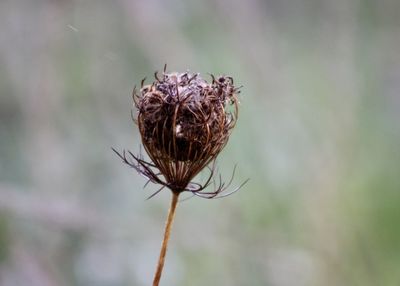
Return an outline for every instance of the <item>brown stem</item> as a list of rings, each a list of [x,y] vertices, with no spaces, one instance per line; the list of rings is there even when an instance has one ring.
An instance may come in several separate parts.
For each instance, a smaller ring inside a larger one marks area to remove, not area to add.
[[[177,192],[172,192],[173,196],[172,197],[171,203],[165,227],[164,236],[161,249],[159,258],[156,271],[153,282],[153,286],[158,286],[161,276],[165,260],[166,253],[172,225],[178,200],[179,193]]]

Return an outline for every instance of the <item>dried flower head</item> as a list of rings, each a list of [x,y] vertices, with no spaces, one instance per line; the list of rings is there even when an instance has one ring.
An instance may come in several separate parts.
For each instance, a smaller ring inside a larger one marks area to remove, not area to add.
[[[238,88],[234,87],[233,78],[224,76],[216,78],[212,76],[212,82],[208,83],[197,74],[185,73],[167,73],[165,68],[161,79],[155,72],[155,80],[152,84],[144,86],[144,79],[138,94],[134,88],[133,94],[134,106],[137,111],[137,117],[133,119],[138,125],[144,147],[151,160],[147,161],[143,159],[142,155],[136,156],[129,151],[130,158],[125,151],[121,154],[113,149],[124,162],[135,169],[151,182],[161,185],[160,189],[148,198],[153,196],[166,187],[172,191],[172,198],[164,232],[164,236],[159,258],[152,286],[158,286],[160,281],[165,260],[166,252],[179,195],[185,191],[191,192],[195,195],[206,198],[222,197],[230,194],[241,188],[244,183],[232,192],[224,195],[219,194],[231,185],[235,169],[229,182],[225,185],[219,175],[219,184],[214,180],[215,162],[216,158],[226,144],[238,117],[238,103],[236,95],[239,93]],[[193,178],[205,167],[210,171],[210,175],[204,184],[193,182]],[[202,191],[214,182],[214,191],[208,192]],[[207,166],[213,161],[212,167]]]
[[[204,185],[190,181],[205,167],[216,158],[227,142],[238,116],[238,101],[236,95],[240,92],[234,85],[232,77],[222,76],[216,78],[212,76],[212,82],[208,83],[197,74],[187,73],[166,73],[165,68],[161,78],[155,73],[155,80],[152,84],[144,85],[144,79],[139,92],[133,91],[134,106],[137,110],[137,117],[135,121],[138,125],[144,147],[152,162],[146,162],[142,156],[135,156],[129,152],[134,161],[128,159],[124,150],[122,155],[116,152],[124,161],[146,177],[152,182],[162,185],[161,189],[167,187],[176,193],[187,191],[205,197],[215,197],[228,186],[220,181],[214,192],[200,192],[213,182],[214,167],[209,167],[210,176]]]

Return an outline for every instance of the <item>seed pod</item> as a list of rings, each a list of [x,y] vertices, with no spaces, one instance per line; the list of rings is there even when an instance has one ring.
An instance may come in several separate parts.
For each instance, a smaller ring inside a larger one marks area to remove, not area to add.
[[[208,83],[197,74],[185,73],[164,73],[160,80],[156,73],[156,79],[152,84],[143,86],[138,94],[134,93],[135,105],[138,111],[137,120],[143,144],[148,154],[156,167],[165,178],[171,188],[178,192],[184,190],[192,178],[217,156],[226,144],[232,129],[235,125],[238,115],[237,100],[236,96],[238,89],[234,87],[232,77],[212,77],[212,82]]]

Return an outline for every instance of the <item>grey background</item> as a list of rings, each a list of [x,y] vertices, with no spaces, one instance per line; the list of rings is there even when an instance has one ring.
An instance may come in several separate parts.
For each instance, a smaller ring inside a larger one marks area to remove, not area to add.
[[[158,255],[170,194],[164,191],[149,201],[144,200],[156,187],[142,188],[145,180],[121,163],[109,147],[139,151],[140,141],[136,127],[130,119],[131,90],[145,75],[149,78],[167,62],[169,71],[187,71],[231,75],[242,88],[239,122],[218,161],[220,172],[228,179],[234,165],[238,164],[234,186],[248,178],[252,179],[240,192],[221,200],[190,199],[179,205],[161,285],[364,285],[400,285],[400,247],[400,178],[400,110],[400,2],[395,0],[371,1],[353,0],[215,1],[107,1],[3,0],[0,4],[0,286],[97,285],[150,285]]]

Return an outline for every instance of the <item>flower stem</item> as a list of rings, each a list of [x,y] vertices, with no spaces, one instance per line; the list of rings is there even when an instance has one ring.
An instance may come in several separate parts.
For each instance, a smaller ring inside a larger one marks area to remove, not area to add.
[[[161,249],[159,258],[153,282],[153,286],[158,286],[161,276],[165,260],[166,253],[172,225],[174,218],[175,213],[178,200],[179,193],[177,192],[172,192],[172,198],[170,207],[167,218],[164,232],[164,236]]]

